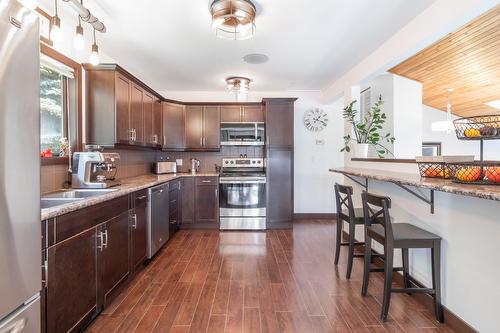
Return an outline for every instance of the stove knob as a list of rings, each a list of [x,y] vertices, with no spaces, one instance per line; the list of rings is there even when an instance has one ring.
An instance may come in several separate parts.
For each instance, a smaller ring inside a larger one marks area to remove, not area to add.
[[[261,164],[261,161],[256,162],[259,164]]]
[[[225,164],[228,164],[230,162],[226,161],[225,160]]]
[[[255,164],[257,162],[254,160],[253,159],[252,164]]]
[[[234,161],[229,162],[232,164],[234,164]]]

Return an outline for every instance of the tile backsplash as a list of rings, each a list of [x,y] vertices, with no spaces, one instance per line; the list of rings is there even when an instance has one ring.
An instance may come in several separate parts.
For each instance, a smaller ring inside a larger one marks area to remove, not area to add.
[[[156,160],[157,156],[155,151],[127,150],[116,150],[112,152],[116,152],[119,153],[121,158],[119,164],[116,178],[120,179],[142,175],[150,173],[151,164]],[[72,178],[68,172],[69,166],[67,165],[47,165],[45,166],[41,166],[41,185],[40,190],[42,194],[56,191],[65,187],[65,183]]]
[[[249,157],[264,157],[264,152],[263,147],[257,147],[253,146],[245,147],[225,147],[221,147],[221,151],[217,152],[158,152],[157,157],[158,161],[162,160],[175,162],[178,158],[183,160],[183,165],[178,167],[178,172],[190,172],[190,158],[196,158],[200,160],[200,172],[215,172],[215,164],[220,165],[222,158],[238,157],[245,154]]]

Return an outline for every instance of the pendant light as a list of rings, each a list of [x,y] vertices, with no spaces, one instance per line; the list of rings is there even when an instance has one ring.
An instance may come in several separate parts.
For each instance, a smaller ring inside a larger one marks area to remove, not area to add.
[[[73,42],[75,49],[79,50],[83,49],[85,42],[83,35],[83,28],[81,24],[81,18],[82,17],[78,16],[78,20],[79,22],[77,26],[76,25],[76,30]]]
[[[50,33],[50,40],[56,43],[61,40],[61,21],[58,15],[58,1],[56,0],[54,1],[55,7],[55,14],[52,19],[52,25]]]
[[[442,132],[446,132],[448,134],[452,133],[454,130],[454,126],[452,118],[452,114],[451,95],[455,89],[451,88],[447,88],[447,102],[446,109],[447,111],[446,116],[446,120],[444,121],[433,122],[431,125],[432,129],[432,131]]]
[[[93,41],[90,58],[89,57],[89,61],[92,65],[97,66],[100,62],[98,52],[98,46],[96,42],[96,37],[95,33],[96,31],[97,30],[93,29]]]

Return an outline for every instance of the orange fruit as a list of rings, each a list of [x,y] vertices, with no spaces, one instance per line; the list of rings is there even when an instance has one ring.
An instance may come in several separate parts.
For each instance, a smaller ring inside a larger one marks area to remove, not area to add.
[[[500,167],[491,167],[486,170],[486,177],[488,181],[493,182],[500,182]]]
[[[461,181],[468,182],[473,182],[479,180],[481,177],[481,168],[477,167],[464,167],[459,169],[458,169],[455,175],[456,178]]]

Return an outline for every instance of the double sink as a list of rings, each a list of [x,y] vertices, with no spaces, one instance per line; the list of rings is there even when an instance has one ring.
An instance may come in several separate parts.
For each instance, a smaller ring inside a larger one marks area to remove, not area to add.
[[[42,196],[41,201],[41,209],[49,208],[70,203],[75,202],[89,198],[94,197],[112,192],[117,191],[117,189],[73,189],[71,190],[63,190]]]

